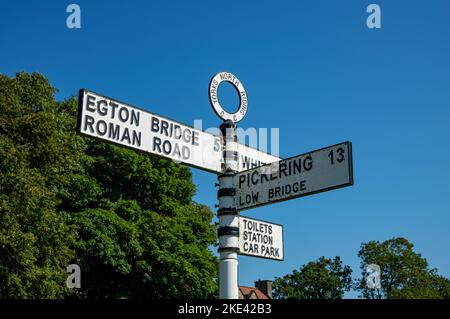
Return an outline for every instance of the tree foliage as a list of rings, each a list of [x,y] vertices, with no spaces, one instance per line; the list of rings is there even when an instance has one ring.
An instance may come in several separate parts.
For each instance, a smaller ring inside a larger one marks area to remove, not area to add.
[[[342,263],[341,259],[337,256],[333,260],[321,257],[316,261],[309,262],[308,264],[304,265],[298,270],[293,270],[293,272],[275,280],[274,285],[274,297],[280,299],[340,299],[344,297],[344,292],[350,290],[351,286],[351,275],[352,271],[350,267]]]
[[[199,298],[216,296],[217,262],[208,247],[216,243],[215,229],[211,224],[213,215],[207,207],[194,203],[192,199],[195,190],[189,169],[173,162],[78,136],[76,132],[77,101],[74,97],[62,102],[55,101],[55,90],[41,74],[18,73],[14,79],[0,74],[0,298],[59,298],[68,296],[102,298],[160,298],[181,297]],[[66,268],[69,263],[77,263],[82,269],[82,288],[75,293],[65,287]]]
[[[448,279],[438,275],[436,269],[430,269],[427,260],[418,253],[413,250],[414,245],[404,238],[399,237],[390,239],[383,242],[373,241],[362,244],[358,255],[361,259],[361,266],[362,276],[356,283],[356,289],[360,291],[362,297],[371,299],[394,298],[410,299],[417,298],[421,299],[428,298],[450,298],[450,282]],[[367,271],[366,269],[368,264],[375,264],[379,266],[381,271],[381,288],[372,289],[367,287],[366,283]]]

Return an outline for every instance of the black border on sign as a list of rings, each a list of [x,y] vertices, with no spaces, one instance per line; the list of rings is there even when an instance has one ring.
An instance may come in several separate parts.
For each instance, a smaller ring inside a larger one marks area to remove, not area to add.
[[[77,133],[80,135],[95,139],[104,142],[131,149],[140,152],[144,154],[149,154],[165,159],[169,158],[156,154],[147,152],[143,150],[122,144],[107,140],[103,139],[90,135],[81,132],[81,116],[83,108],[83,104],[84,92],[90,92],[94,94],[102,97],[136,109],[146,113],[150,114],[166,119],[170,121],[187,127],[196,131],[211,135],[215,138],[219,138],[221,148],[223,145],[220,135],[216,135],[202,130],[197,129],[191,126],[172,119],[168,117],[157,114],[144,109],[111,97],[98,93],[94,91],[83,88],[79,90],[78,104],[77,123]],[[213,173],[217,175],[223,174],[223,171],[219,172],[207,169],[180,161],[182,163],[190,167]],[[247,145],[243,143],[237,142],[238,145],[242,145],[258,152],[266,154],[281,159],[280,157],[257,149],[253,147]]]
[[[282,244],[283,258],[281,259],[272,258],[268,257],[264,257],[260,256],[247,254],[245,253],[241,253],[239,249],[239,255],[242,255],[251,257],[255,257],[263,259],[268,259],[278,261],[284,261],[285,254],[284,243],[284,225],[276,223],[271,222],[264,220],[253,218],[248,217],[240,215],[239,214],[239,218],[242,217],[248,219],[275,225],[280,226],[282,230]],[[239,222],[240,224],[240,219]],[[240,230],[240,225],[239,228]]]
[[[76,130],[78,134],[83,135],[85,134],[81,133],[81,121],[82,109],[84,100],[84,91],[87,91],[84,89],[80,89],[78,93],[78,101],[77,120],[77,126]]]
[[[349,166],[349,172],[350,186],[354,185],[353,172],[353,160],[352,143],[349,141],[343,143],[347,143],[348,150],[349,156],[348,164]]]
[[[329,146],[325,147],[309,152],[287,158],[278,162],[290,160],[294,158],[307,155],[340,145],[346,144],[347,146],[349,156],[348,157],[349,182],[334,186],[307,193],[295,195],[256,205],[248,207],[241,208],[237,208],[238,211],[243,211],[258,207],[264,206],[284,201],[316,194],[353,185],[353,168],[352,149],[352,145],[350,141],[344,141],[346,142],[339,143]],[[275,163],[271,163],[259,167],[244,171],[235,174],[235,179],[241,174],[246,174],[254,170],[260,169],[274,164]]]

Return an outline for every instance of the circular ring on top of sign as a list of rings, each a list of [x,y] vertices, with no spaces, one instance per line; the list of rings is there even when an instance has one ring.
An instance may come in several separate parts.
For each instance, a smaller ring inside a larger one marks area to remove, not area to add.
[[[231,73],[227,72],[219,72],[211,79],[209,87],[209,96],[210,102],[215,112],[218,116],[224,120],[230,120],[235,123],[241,121],[245,115],[247,111],[248,105],[248,101],[246,92],[244,87],[242,83],[236,76]],[[236,90],[239,96],[239,107],[236,112],[232,113],[227,112],[222,106],[219,101],[218,96],[218,91],[219,85],[223,82],[227,82],[231,83]]]

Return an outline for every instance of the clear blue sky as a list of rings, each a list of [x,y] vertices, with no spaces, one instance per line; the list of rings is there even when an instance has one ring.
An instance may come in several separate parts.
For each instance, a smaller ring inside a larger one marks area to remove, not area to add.
[[[240,284],[252,285],[254,280],[281,276],[318,257],[340,255],[354,270],[354,275],[359,275],[357,252],[361,243],[371,240],[385,240],[395,236],[404,236],[415,244],[415,248],[443,275],[450,276],[450,1],[412,1],[349,0],[343,1],[77,1],[82,11],[82,29],[66,29],[66,7],[71,1],[2,1],[0,7],[0,72],[12,76],[18,71],[37,71],[46,75],[59,90],[57,97],[61,100],[77,93],[78,89],[84,87],[192,125],[194,119],[203,119],[205,127],[219,126],[220,122],[209,105],[207,89],[211,75],[223,70],[235,73],[245,85],[249,98],[249,110],[240,127],[279,128],[281,138],[280,153],[284,158],[347,140],[353,141],[355,186],[246,211],[244,215],[285,224],[285,261],[281,262],[245,257],[240,258]],[[213,207],[216,202],[215,175],[193,169],[193,177],[198,190],[195,200]],[[366,6],[371,3],[380,4],[382,11],[382,29],[370,31],[366,26]],[[230,90],[224,90],[222,98],[230,104],[236,100]]]

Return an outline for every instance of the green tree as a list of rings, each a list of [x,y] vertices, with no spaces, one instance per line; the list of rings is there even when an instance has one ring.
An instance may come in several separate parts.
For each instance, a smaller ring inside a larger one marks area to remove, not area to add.
[[[217,243],[215,229],[211,222],[213,215],[208,207],[192,202],[195,189],[189,169],[173,162],[76,135],[77,100],[73,98],[60,102],[55,101],[55,90],[41,74],[18,73],[14,79],[0,74],[0,298],[57,298],[69,296],[95,298],[158,298],[185,297],[198,298],[217,296],[217,262],[208,247]],[[82,275],[81,289],[76,291],[65,288],[66,268],[69,263],[76,263],[81,267]]]
[[[65,125],[66,118],[57,116],[54,99],[54,90],[43,77],[36,74],[31,75],[20,73],[13,79],[0,75],[0,298],[51,298],[62,297],[68,294],[65,284],[66,275],[65,270],[74,254],[73,247],[76,235],[73,229],[64,222],[64,216],[56,211],[55,206],[59,203],[55,190],[65,183],[66,178],[76,169],[71,165],[77,160],[70,147],[64,147],[68,140],[61,127]]]
[[[383,242],[373,241],[362,244],[358,256],[361,260],[361,265],[362,277],[355,284],[356,289],[360,291],[362,297],[371,299],[394,298],[402,298],[409,299],[418,298],[422,299],[427,298],[449,298],[450,294],[450,282],[448,279],[438,275],[436,269],[430,269],[427,260],[418,253],[413,250],[414,245],[404,238],[399,237],[390,239]],[[371,289],[366,285],[367,269],[368,264],[375,264],[380,267],[381,273],[380,288]]]
[[[352,271],[350,267],[343,264],[339,256],[336,256],[333,260],[321,257],[316,261],[309,262],[308,264],[304,265],[298,270],[294,270],[293,272],[275,280],[274,285],[274,298],[283,299],[338,299],[343,298],[344,292],[351,289],[351,275]]]

